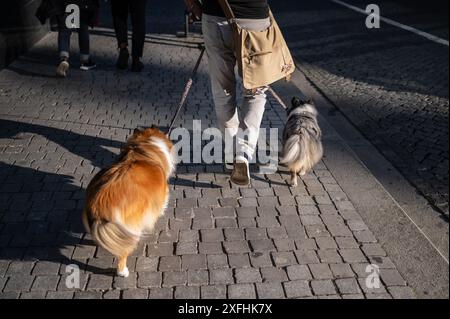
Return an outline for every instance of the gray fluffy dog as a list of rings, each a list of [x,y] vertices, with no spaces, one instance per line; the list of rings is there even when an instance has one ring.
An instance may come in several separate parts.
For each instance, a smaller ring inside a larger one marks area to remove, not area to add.
[[[318,123],[317,117],[318,113],[312,101],[303,101],[295,97],[292,101],[292,106],[288,111],[288,117],[285,129],[283,135],[283,151],[282,158],[280,163],[288,167],[291,173],[291,186],[298,186],[297,177],[298,173],[303,176],[312,169],[323,157],[323,147],[321,139],[322,133]]]

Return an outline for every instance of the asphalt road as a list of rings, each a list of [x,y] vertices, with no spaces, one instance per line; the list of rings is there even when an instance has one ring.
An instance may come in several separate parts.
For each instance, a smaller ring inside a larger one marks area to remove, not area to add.
[[[383,154],[439,211],[448,217],[448,112],[449,108],[448,91],[448,45],[440,44],[420,35],[383,22],[380,29],[368,29],[365,25],[366,16],[330,0],[280,1],[270,2],[292,50],[306,76]],[[448,1],[394,1],[382,0],[375,2],[380,6],[381,16],[448,41]],[[364,9],[368,3],[360,0],[343,0],[348,4]]]

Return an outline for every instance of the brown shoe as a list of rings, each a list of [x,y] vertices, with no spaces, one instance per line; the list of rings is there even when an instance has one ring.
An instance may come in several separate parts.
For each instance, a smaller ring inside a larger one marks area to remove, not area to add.
[[[231,182],[239,186],[249,186],[251,181],[249,165],[250,164],[246,161],[236,161],[234,165],[234,168],[232,173],[231,174]]]

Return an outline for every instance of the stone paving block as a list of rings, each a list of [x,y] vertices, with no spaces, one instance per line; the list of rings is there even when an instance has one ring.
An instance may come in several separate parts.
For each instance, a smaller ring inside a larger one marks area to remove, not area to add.
[[[262,282],[262,278],[259,269],[247,268],[240,268],[234,270],[234,274],[236,279],[236,283],[240,284]]]
[[[33,275],[56,275],[59,273],[60,263],[56,262],[48,261],[38,261],[33,269]]]
[[[313,278],[309,269],[306,265],[291,265],[293,266],[289,266],[286,268],[288,276],[290,280],[309,280]]]
[[[15,292],[28,291],[30,288],[34,280],[34,277],[29,275],[23,275],[25,274],[19,275],[18,274],[9,278],[3,290],[3,292]]]
[[[263,280],[264,283],[269,282],[283,282],[288,280],[288,277],[286,272],[284,269],[272,267],[267,267],[269,268],[261,268],[261,273]]]
[[[245,238],[248,240],[254,240],[267,239],[267,233],[268,229],[264,228],[246,228],[245,231]]]
[[[182,257],[182,269],[185,270],[207,269],[207,264],[206,255],[185,255],[183,256]]]
[[[231,299],[256,299],[256,293],[255,286],[252,284],[235,284],[233,285],[229,285],[228,288],[228,298]]]
[[[199,253],[202,254],[222,254],[223,252],[222,244],[218,242],[210,243],[199,242]]]
[[[342,257],[345,263],[363,263],[367,261],[367,259],[364,255],[361,250],[357,249],[342,249],[338,251],[340,252],[339,253]]]
[[[230,242],[237,241],[244,241],[245,239],[244,230],[240,229],[224,229],[224,232],[226,241]]]
[[[207,230],[202,230],[200,231],[201,241],[206,243],[215,242],[217,243],[218,242],[224,241],[224,235],[222,229],[205,229]]]
[[[332,249],[329,249],[325,250],[318,250],[317,253],[321,262],[324,263],[330,263],[328,264],[335,263],[341,263],[342,261],[341,257],[340,256],[336,250]]]
[[[188,273],[188,286],[201,286],[208,285],[209,281],[209,272],[206,270],[189,270]]]
[[[267,252],[274,251],[276,250],[272,240],[266,239],[264,240],[251,240],[250,243],[251,247],[253,252]]]
[[[317,250],[318,248],[316,244],[316,240],[314,239],[299,239],[301,240],[296,240],[296,244],[297,250],[301,251],[310,250]]]
[[[165,256],[173,256],[174,252],[174,247],[173,243],[158,243],[160,244],[148,245],[148,257]]]
[[[31,288],[32,291],[45,291],[56,290],[60,277],[59,275],[44,275],[42,276],[36,276],[36,277]]]
[[[385,284],[387,286],[406,286],[406,282],[398,271],[394,269],[381,269],[380,271],[380,275],[382,280]]]
[[[334,295],[336,294],[336,290],[334,285],[332,281],[330,280],[312,280],[311,283],[311,287],[314,294],[315,295],[321,296],[326,295]]]
[[[377,240],[370,230],[366,230],[368,231],[357,231],[353,233],[358,242],[363,243],[376,243],[377,241]]]
[[[361,248],[365,255],[369,257],[384,257],[387,255],[385,251],[381,246],[380,244],[363,244]]]
[[[160,272],[153,271],[151,272],[140,272],[138,273],[137,282],[137,287],[140,288],[152,288],[161,287],[162,281],[162,273]]]
[[[234,283],[233,274],[232,270],[230,269],[214,269],[210,270],[210,284],[215,285],[221,285],[232,284]]]
[[[288,237],[286,230],[284,227],[274,227],[267,229],[267,236],[271,239],[287,239]]]
[[[198,300],[200,297],[200,289],[201,288],[197,287],[196,287],[176,286],[178,287],[175,287],[174,297],[175,299],[192,300]]]
[[[315,251],[313,250],[296,250],[295,253],[298,263],[302,265],[313,264],[319,263],[319,260]]]
[[[366,278],[359,278],[358,281],[359,285],[368,298],[368,295],[381,294],[386,294],[387,292],[385,286],[381,283],[379,287],[379,288],[368,285],[367,284]]]
[[[409,287],[398,287],[392,286],[394,287],[388,287],[388,290],[394,299],[416,299],[416,296],[413,290]]]
[[[172,271],[168,272],[163,272],[163,282],[162,286],[165,287],[170,287],[186,285],[187,281],[187,272],[183,271]]]
[[[33,300],[40,299],[45,299],[46,292],[44,291],[33,291],[31,292],[27,292],[21,293],[20,298],[21,299],[35,299]]]
[[[130,273],[129,277],[125,278],[123,277],[115,276],[113,282],[113,288],[116,289],[129,289],[136,288],[137,286],[137,274],[135,273]]]
[[[260,268],[267,267],[272,267],[273,265],[270,254],[268,253],[254,253],[250,254],[250,260],[252,267]]]
[[[271,254],[274,262],[275,266],[280,267],[284,267],[292,265],[297,264],[296,258],[293,252],[272,252]]]
[[[248,253],[250,253],[250,248],[247,241],[242,241],[244,240],[240,241],[224,242],[223,244],[225,251],[228,254]]]
[[[328,237],[319,237],[321,238],[316,238],[316,242],[319,249],[324,250],[333,249],[337,249],[338,247],[336,242],[334,238]],[[345,236],[344,238],[346,238]]]
[[[349,264],[339,263],[337,264],[331,264],[329,265],[331,270],[334,277],[335,278],[339,279],[344,278],[351,278],[355,277],[355,275],[350,265]]]
[[[204,299],[226,299],[227,297],[227,287],[224,285],[211,285],[209,286],[202,286],[201,289],[201,298]]]
[[[226,268],[229,266],[228,263],[228,259],[227,255],[223,254],[218,254],[216,255],[207,255],[207,261],[208,267],[209,269]]]
[[[162,257],[160,258],[159,269],[161,271],[174,271],[181,270],[181,257],[175,256],[169,256],[167,257]]]
[[[334,278],[332,273],[328,264],[311,264],[310,263],[309,268],[312,274],[315,279],[332,279]]]
[[[176,255],[188,255],[197,254],[198,252],[198,243],[194,242],[180,242],[176,244],[176,246],[175,251]]]
[[[248,254],[229,254],[228,256],[229,266],[232,268],[251,268],[250,261]]]
[[[7,271],[7,275],[21,274],[25,274],[30,275],[34,266],[34,262],[22,261],[14,261],[9,264],[9,267]]]
[[[187,229],[189,230],[181,230],[180,233],[179,242],[197,242],[199,238],[199,236],[198,232],[199,231]]]
[[[335,239],[340,249],[346,249],[359,248],[359,245],[353,237],[336,237]]]
[[[137,299],[147,299],[149,294],[149,291],[146,289],[126,289],[128,290],[124,290],[122,294],[122,299],[128,300]]]
[[[58,300],[67,299],[73,299],[74,295],[74,292],[66,291],[48,291],[46,295],[46,299],[54,299]]]
[[[78,291],[74,293],[74,299],[101,299],[102,297],[102,292],[100,291]]]
[[[284,299],[285,297],[284,291],[281,283],[275,283],[272,282],[268,283],[260,283],[256,284],[257,294],[259,299]]]
[[[174,297],[174,295],[173,288],[152,288],[154,289],[150,289],[149,299],[173,299]]]
[[[287,297],[290,298],[300,298],[311,297],[312,295],[311,289],[307,280],[294,280],[296,281],[292,281],[283,283],[284,289]]]
[[[296,250],[295,241],[291,239],[274,239],[274,243],[277,251],[280,252],[291,252],[291,253]]]
[[[348,279],[338,279],[334,282],[338,288],[339,292],[342,294],[361,294],[362,292],[360,288],[356,279],[350,278],[346,278]]]
[[[240,207],[236,209],[237,216],[243,218],[255,218],[258,216],[256,207]]]
[[[153,272],[157,271],[159,263],[159,258],[157,257],[139,257],[137,258],[136,267],[136,271],[139,272]]]

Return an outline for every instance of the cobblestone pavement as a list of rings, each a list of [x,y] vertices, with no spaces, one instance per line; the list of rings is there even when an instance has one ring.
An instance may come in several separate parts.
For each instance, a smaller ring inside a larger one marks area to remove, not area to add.
[[[169,18],[158,18],[181,4],[174,0],[149,7],[150,29],[145,57],[146,71],[140,75],[118,72],[114,69],[115,45],[110,28],[98,29],[92,39],[93,52],[100,66],[96,71],[86,73],[73,69],[68,79],[60,80],[53,78],[56,35],[49,35],[28,54],[0,73],[0,298],[9,298],[259,298],[414,298],[414,293],[347,197],[324,163],[320,163],[311,174],[304,177],[299,188],[287,187],[288,174],[282,172],[272,175],[254,175],[253,188],[234,188],[220,166],[181,165],[175,178],[171,179],[172,196],[166,216],[159,221],[154,234],[144,239],[129,261],[130,277],[126,279],[116,277],[113,271],[114,261],[110,254],[96,247],[83,230],[80,219],[85,187],[100,168],[110,163],[133,128],[139,125],[157,124],[166,127],[199,51],[172,37],[154,33],[163,31],[174,32],[183,19],[173,14]],[[202,119],[204,127],[215,126],[205,61],[179,125],[189,127],[194,119]],[[271,100],[264,122],[264,127],[283,127],[284,111]],[[381,267],[382,282],[380,289],[368,289],[365,282],[368,263],[375,263]],[[82,272],[80,289],[73,290],[66,287],[66,265],[77,264]]]
[[[449,162],[448,117],[449,113],[448,76],[448,47],[430,41],[417,35],[383,23],[380,30],[370,30],[365,27],[365,16],[329,1],[277,1],[272,4],[292,50],[300,62],[303,72],[348,118],[418,190],[448,217]],[[441,37],[448,39],[448,3],[436,1],[391,1],[384,0],[375,2],[380,5],[382,15]],[[364,9],[367,3],[359,0],[345,1]]]

